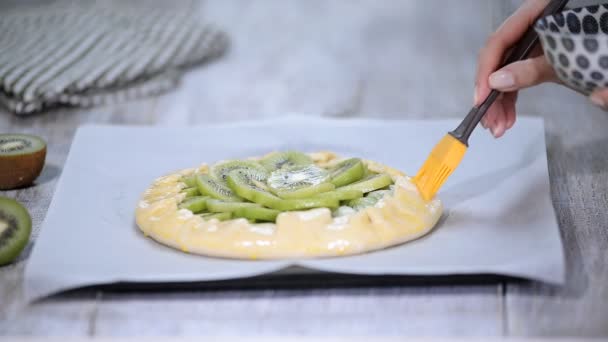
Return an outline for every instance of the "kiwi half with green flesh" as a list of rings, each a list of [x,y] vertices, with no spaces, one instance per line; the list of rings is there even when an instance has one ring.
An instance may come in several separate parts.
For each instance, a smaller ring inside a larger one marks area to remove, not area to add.
[[[215,199],[211,199],[207,201],[207,210],[210,212],[233,212],[239,209],[246,208],[261,208],[262,206],[256,203],[246,202],[228,202],[220,200]]]
[[[232,213],[228,212],[224,212],[220,213],[208,213],[200,214],[199,216],[205,220],[208,221],[214,219],[221,221],[229,220],[233,217]]]
[[[260,164],[264,167],[270,172],[277,170],[284,167],[289,167],[309,165],[313,164],[313,160],[307,155],[303,153],[295,151],[287,151],[285,152],[276,152],[272,153],[261,160],[260,159]]]
[[[207,208],[207,203],[211,198],[207,196],[194,196],[196,197],[191,197],[186,199],[182,202],[179,204],[179,208],[182,209],[187,209],[193,212],[194,213],[199,213],[205,211]]]
[[[39,176],[43,168],[45,161],[47,148],[46,143],[42,138],[33,135],[17,134],[0,134],[0,190],[6,190],[13,189],[29,185]]]
[[[31,218],[27,210],[21,204],[14,200],[4,197],[0,197],[0,265],[4,265],[12,262],[19,255],[26,245],[29,239],[31,232]]]
[[[267,183],[272,192],[282,198],[289,199],[306,198],[311,197],[317,194],[333,190],[335,187],[333,184],[328,182],[330,175],[328,171],[314,165],[307,165],[305,166],[300,166],[284,168],[276,170],[270,174]]]
[[[186,198],[188,198],[200,195],[200,193],[197,187],[190,187],[192,188],[188,188],[182,189],[182,191],[181,192],[186,194]]]
[[[232,161],[227,161],[216,164],[211,167],[210,172],[211,176],[225,183],[228,173],[234,170],[245,169],[254,171],[256,172],[251,175],[255,176],[258,181],[265,181],[268,177],[268,173],[266,169],[256,161],[244,160],[230,160]]]
[[[227,181],[231,189],[239,196],[248,200],[262,205],[266,207],[283,211],[287,211],[325,207],[338,207],[338,200],[310,197],[312,198],[292,199],[283,199],[270,192],[268,188],[264,183],[257,181],[249,176],[248,170],[234,170],[228,174]]]
[[[259,207],[244,207],[236,210],[232,213],[236,217],[240,217],[250,219],[248,220],[260,221],[275,222],[276,218],[282,211],[267,208]]]
[[[367,177],[357,182],[348,185],[343,187],[337,188],[344,190],[346,189],[351,190],[358,190],[366,193],[386,187],[393,184],[393,180],[389,175],[385,174],[375,174]]]
[[[331,179],[331,183],[338,187],[344,186],[355,182],[361,180],[364,176],[366,169],[362,161],[358,158],[351,158],[338,163],[337,165],[330,169]]]
[[[206,195],[216,199],[227,201],[238,202],[243,200],[235,194],[233,190],[225,185],[219,181],[214,179],[206,174],[202,174],[197,176],[196,181],[197,187],[199,191],[202,195]]]

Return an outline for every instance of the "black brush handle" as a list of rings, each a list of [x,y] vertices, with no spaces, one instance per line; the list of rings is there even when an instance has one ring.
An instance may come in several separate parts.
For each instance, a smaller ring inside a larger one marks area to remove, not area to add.
[[[498,90],[492,90],[483,102],[477,107],[473,107],[458,127],[449,133],[468,147],[468,139],[473,131],[500,93]],[[501,68],[516,61],[525,59],[529,54],[539,39],[532,25],[530,26],[521,39],[517,42],[512,51],[499,68]],[[554,14],[563,10],[569,0],[551,0],[539,16],[539,18]]]

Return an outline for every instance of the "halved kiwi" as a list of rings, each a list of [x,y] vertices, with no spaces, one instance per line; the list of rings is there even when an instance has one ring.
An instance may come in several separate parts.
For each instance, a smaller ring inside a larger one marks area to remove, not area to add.
[[[0,134],[0,190],[6,190],[13,189],[29,185],[39,176],[44,166],[46,155],[46,142],[41,138],[36,136],[23,134]]]
[[[340,201],[357,199],[363,197],[363,192],[359,190],[353,189],[349,189],[337,188],[339,189],[318,194],[316,197],[321,198],[327,198],[336,200]]]
[[[188,198],[200,195],[200,193],[197,187],[192,187],[190,188],[186,188],[181,191],[183,193],[187,196],[184,197]]]
[[[26,245],[29,239],[31,232],[31,218],[27,210],[19,203],[12,199],[4,197],[0,197],[0,265],[4,265],[10,263],[19,255]]]
[[[211,219],[216,219],[220,221],[228,220],[232,218],[233,217],[232,213],[228,212],[224,212],[220,213],[206,213],[198,215],[206,221],[213,220]]]

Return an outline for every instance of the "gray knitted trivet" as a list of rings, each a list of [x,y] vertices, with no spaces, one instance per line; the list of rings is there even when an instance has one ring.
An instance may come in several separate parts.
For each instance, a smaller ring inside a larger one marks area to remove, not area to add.
[[[81,5],[74,4],[68,5],[51,5],[0,12],[0,104],[19,115],[26,115],[59,105],[88,106],[157,94],[175,87],[185,67],[201,63],[223,53],[229,44],[226,35],[208,24],[202,23],[193,11],[164,9],[154,10],[121,6]]]

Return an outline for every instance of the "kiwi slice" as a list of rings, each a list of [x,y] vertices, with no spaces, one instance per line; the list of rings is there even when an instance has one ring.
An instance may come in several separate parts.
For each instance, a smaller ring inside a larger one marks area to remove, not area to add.
[[[260,164],[264,167],[270,172],[271,172],[284,167],[289,167],[309,165],[313,164],[313,160],[307,155],[303,153],[295,151],[287,151],[285,152],[275,152],[270,154],[261,160],[260,159]]]
[[[242,160],[233,160],[219,163],[211,167],[210,172],[211,175],[218,180],[221,180],[222,182],[226,182],[226,178],[229,173],[234,170],[242,169],[251,170],[251,175],[260,181],[265,181],[268,177],[268,173],[265,168],[256,161]]]
[[[277,195],[282,198],[289,199],[305,198],[314,196],[314,195],[332,190],[336,187],[333,184],[328,182],[330,175],[328,171],[314,165],[307,165],[305,166],[298,166],[279,169],[272,172],[267,182],[271,190]]]
[[[262,221],[275,222],[276,218],[280,212],[279,210],[270,209],[261,207],[243,207],[234,211],[233,214],[234,216],[239,217],[246,218],[254,222],[258,221]]]
[[[189,188],[186,188],[181,191],[181,192],[186,194],[186,198],[188,198],[200,195],[200,193],[197,187],[193,187]]]
[[[343,161],[339,163],[330,170],[331,176],[331,183],[338,187],[339,187],[353,183],[362,179],[365,173],[366,169],[362,161],[358,158],[352,158]]]
[[[10,263],[19,255],[26,245],[29,239],[31,232],[31,218],[27,210],[19,203],[15,200],[4,197],[0,197],[0,265],[4,265]]]
[[[0,190],[8,190],[30,185],[40,174],[44,165],[46,156],[46,142],[41,138],[33,135],[17,134],[0,134]]]
[[[196,187],[196,179],[197,175],[189,175],[191,176],[186,176],[181,179],[182,182],[186,184],[187,187]]]
[[[355,199],[348,202],[349,206],[356,210],[360,210],[374,205],[382,198],[386,195],[392,192],[388,190],[376,190],[378,191],[373,191],[369,193],[363,198]]]
[[[314,197],[298,199],[283,199],[270,192],[267,186],[263,183],[254,179],[249,176],[249,171],[241,169],[230,172],[227,177],[227,181],[231,189],[240,196],[248,200],[270,208],[285,211],[308,209],[322,207],[338,207],[339,201],[329,198],[318,198]]]
[[[216,199],[235,202],[242,201],[242,199],[233,192],[231,188],[228,187],[219,181],[214,179],[206,174],[202,174],[197,176],[196,181],[197,187],[199,191],[202,195],[206,195]]]
[[[205,220],[207,221],[212,219],[216,219],[220,221],[229,220],[233,217],[232,213],[228,212],[223,212],[221,213],[210,213],[200,214],[199,216]]]
[[[233,212],[239,209],[246,208],[261,208],[261,205],[255,203],[245,202],[228,202],[220,200],[215,199],[211,199],[207,201],[207,210],[210,212]]]
[[[332,199],[340,201],[357,199],[363,197],[363,192],[360,190],[352,189],[348,189],[338,188],[338,189],[331,191],[319,194],[315,197],[321,198],[325,198]]]
[[[187,209],[193,212],[194,213],[199,213],[205,211],[207,208],[207,203],[210,199],[210,197],[206,196],[194,196],[196,197],[191,197],[186,199],[182,202],[179,204],[179,208],[182,209]]]
[[[389,186],[389,185],[393,184],[393,180],[389,175],[385,174],[373,174],[355,183],[350,184],[346,186],[337,189],[347,190],[358,190],[366,193]]]
[[[251,170],[241,169],[234,170],[229,173],[226,179],[229,186],[237,195],[250,201],[256,203],[269,207],[274,203],[282,200],[275,195],[271,193],[265,183],[257,180],[255,178],[252,174]]]

